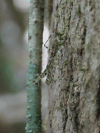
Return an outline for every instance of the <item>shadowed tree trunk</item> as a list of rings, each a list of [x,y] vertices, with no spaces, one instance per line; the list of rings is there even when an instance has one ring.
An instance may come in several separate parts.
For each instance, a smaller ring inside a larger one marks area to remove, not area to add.
[[[53,0],[53,7],[51,27],[52,32],[56,26],[58,22],[57,30],[55,36],[53,36],[51,40],[50,47],[56,44],[53,43],[55,39],[61,44],[54,58],[53,68],[51,68],[51,75],[52,81],[49,87],[49,111],[48,116],[49,114],[48,121],[48,133],[100,133],[100,0],[64,0],[58,1],[60,0]]]
[[[28,39],[29,43],[28,43],[29,61],[28,70],[27,83],[28,87],[27,88],[27,110],[26,114],[27,120],[27,124],[25,130],[26,128],[26,133],[41,133],[41,82],[37,85],[32,82],[32,81],[36,79],[36,74],[40,74],[41,73],[41,69],[42,53],[42,42],[43,26],[43,22],[44,0],[30,0],[30,4],[29,21],[29,28]]]

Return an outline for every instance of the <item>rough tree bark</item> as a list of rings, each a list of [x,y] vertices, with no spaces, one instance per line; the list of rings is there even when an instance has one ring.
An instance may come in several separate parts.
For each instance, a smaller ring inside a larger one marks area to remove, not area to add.
[[[26,114],[27,120],[27,124],[25,130],[26,128],[26,133],[41,133],[41,82],[39,82],[38,86],[32,82],[32,81],[36,79],[36,74],[40,74],[41,73],[41,69],[42,51],[42,42],[43,26],[43,22],[44,0],[30,0],[30,4],[29,21],[29,33],[28,37],[29,43],[28,42],[29,59],[28,71],[27,82],[28,87],[27,88],[27,110]]]
[[[51,73],[52,81],[49,87],[49,111],[48,116],[49,114],[48,123],[48,133],[100,133],[100,0],[61,0],[59,3],[59,0],[53,0],[53,5],[52,19],[51,28],[52,32],[58,22],[57,34],[51,38],[50,48],[54,45],[53,43],[55,39],[60,42],[60,46],[55,58],[53,68],[51,68]],[[65,42],[61,41],[65,39]]]

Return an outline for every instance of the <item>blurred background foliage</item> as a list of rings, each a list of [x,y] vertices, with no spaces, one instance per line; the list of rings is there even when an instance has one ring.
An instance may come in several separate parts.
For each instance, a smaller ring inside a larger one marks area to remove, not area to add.
[[[27,0],[26,4],[27,8],[25,6],[25,0],[23,0],[23,1],[16,0],[16,2],[13,1],[15,0],[0,0],[0,80],[1,82],[0,87],[0,91],[1,93],[12,92],[17,92],[19,88],[24,86],[26,82],[27,66],[27,43],[25,40],[25,32],[27,32],[28,24],[28,9],[27,3],[29,6],[29,0]],[[22,4],[22,7],[21,9],[21,3]],[[19,9],[18,7],[19,4]]]
[[[26,106],[27,100],[26,87],[24,87],[26,84],[27,77],[28,57],[28,19],[30,0],[0,0],[0,133],[15,133],[19,132],[20,133],[25,133],[26,115]],[[45,15],[44,23],[45,21],[44,31],[45,33],[43,37],[44,39],[44,43],[47,39],[49,34],[50,18],[50,17],[52,10],[52,0],[45,0],[45,12],[44,17]],[[47,86],[42,81],[42,120],[44,120],[47,114],[48,98],[47,90]],[[43,53],[44,51],[43,58],[43,69],[45,68],[47,61],[47,52],[43,47]],[[46,123],[48,122],[43,122]]]

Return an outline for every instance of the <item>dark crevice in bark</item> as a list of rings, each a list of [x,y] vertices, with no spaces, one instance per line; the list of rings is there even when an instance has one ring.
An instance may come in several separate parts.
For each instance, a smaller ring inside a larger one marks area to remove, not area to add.
[[[49,31],[50,30],[51,20],[51,18],[53,10],[53,0],[48,0],[48,15],[49,23],[48,21],[49,25],[48,23],[49,27]]]
[[[70,83],[73,82],[73,75],[70,75],[70,78],[68,86],[67,86],[65,94],[66,94],[66,101],[66,103],[69,98],[70,92]],[[68,119],[68,113],[67,108],[65,110],[64,114],[64,118],[63,122],[64,120],[63,129],[63,133],[65,133],[66,125],[66,123]],[[66,105],[66,106],[67,107],[67,102]]]
[[[82,15],[81,10],[80,4],[78,8],[79,18],[81,18],[81,13]]]
[[[63,133],[65,132],[66,124],[68,116],[67,113],[67,109],[65,109],[64,118],[63,131]]]
[[[79,130],[78,113],[76,113],[74,120],[75,120],[75,127],[77,132]],[[77,111],[76,111],[77,112]]]
[[[87,30],[86,32],[86,27],[84,23],[84,28],[83,35],[81,37],[81,47],[80,56],[82,56],[84,48],[86,35]]]
[[[70,77],[70,81],[73,82],[73,55],[71,51],[71,63],[70,61],[71,67],[71,73],[72,73]],[[69,17],[70,15],[69,20],[68,29],[70,32],[70,24],[71,16],[71,12],[70,10],[70,14]],[[69,36],[69,43],[71,46],[70,38]],[[73,7],[74,6],[72,6],[71,11]],[[72,46],[70,47],[72,48]],[[72,51],[72,49],[70,50]],[[70,4],[71,4],[71,3],[70,2]]]
[[[82,56],[84,48],[85,41],[86,35],[86,31],[85,20],[83,24],[84,26],[84,30],[82,35],[81,36],[81,45],[80,56]],[[77,11],[79,16],[79,20],[76,28],[76,32],[78,30],[81,18],[81,14],[82,16],[80,5],[78,5],[78,11]]]
[[[72,92],[71,96],[72,94],[72,98],[70,98],[74,100],[72,100],[73,102],[72,109],[70,108],[72,113],[72,117],[73,121],[72,120],[73,125],[73,129],[78,132],[79,130],[79,114],[80,110],[79,106],[80,94],[79,92],[76,93]],[[73,107],[74,107],[74,108],[73,109]]]
[[[89,1],[89,6],[91,6],[90,11],[92,11],[95,7],[95,2],[92,0]]]
[[[99,80],[99,86],[97,96],[97,117],[99,120],[100,114],[100,77]]]
[[[73,57],[71,57],[71,70],[72,76],[71,74],[70,79],[73,83]]]
[[[77,121],[77,116],[76,113],[73,119],[74,122],[72,122],[73,124],[73,129],[74,131],[78,131],[78,127],[77,124],[78,126]],[[74,113],[75,113],[75,112],[74,111]]]
[[[84,30],[82,35],[81,36],[81,45],[80,56],[82,56],[84,48],[85,41],[86,35],[86,28],[87,28],[85,24],[85,19],[83,25],[84,26]],[[78,5],[78,12],[77,10],[79,18],[79,20],[76,28],[76,32],[78,30],[81,18],[81,14],[82,16],[80,5]]]

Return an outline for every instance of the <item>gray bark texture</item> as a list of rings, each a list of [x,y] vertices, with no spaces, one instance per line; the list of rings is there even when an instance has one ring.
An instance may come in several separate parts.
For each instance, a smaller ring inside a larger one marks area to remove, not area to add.
[[[29,62],[28,68],[27,85],[27,113],[26,111],[27,124],[25,129],[26,131],[26,133],[41,133],[41,83],[40,81],[38,85],[33,83],[33,81],[37,78],[36,75],[41,73],[41,69],[42,53],[42,44],[43,26],[43,22],[44,4],[44,0],[30,0],[30,4],[29,21],[29,30],[28,39],[29,43],[28,44]]]
[[[47,133],[100,133],[100,0],[53,0],[53,8],[51,26],[51,32],[58,24],[56,34],[51,38],[50,43],[50,48],[54,48],[53,47],[55,41],[60,44],[60,45],[55,57],[53,66],[51,69],[51,73],[52,81],[49,87],[49,102],[48,125],[48,129]]]

